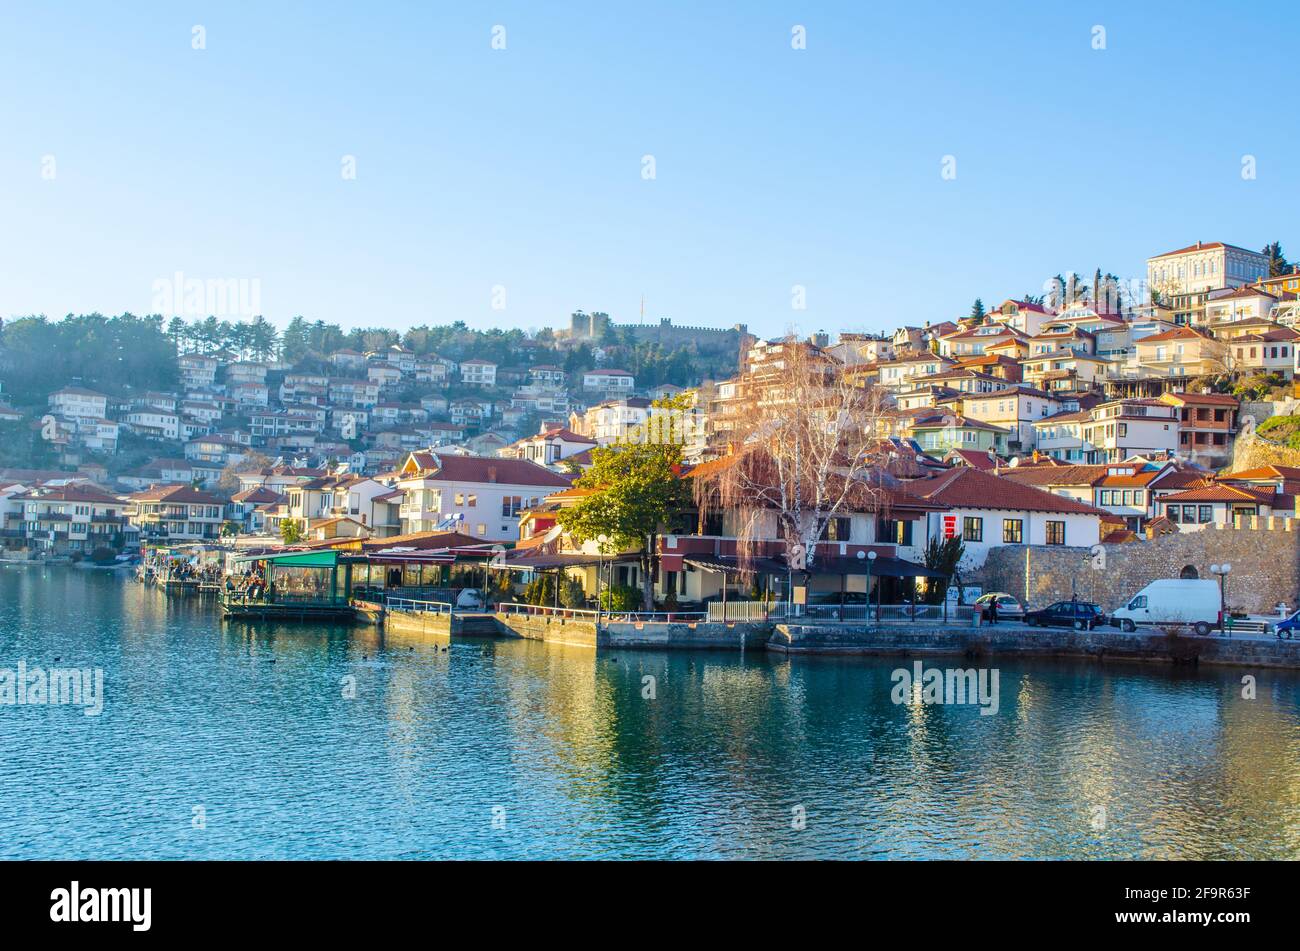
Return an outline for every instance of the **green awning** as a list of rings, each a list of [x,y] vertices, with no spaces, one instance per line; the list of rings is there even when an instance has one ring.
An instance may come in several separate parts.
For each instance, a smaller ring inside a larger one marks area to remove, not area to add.
[[[237,558],[236,561],[242,563],[264,561],[274,565],[306,567],[333,567],[338,564],[339,552],[332,550],[327,551],[303,551],[274,554],[253,555]]]

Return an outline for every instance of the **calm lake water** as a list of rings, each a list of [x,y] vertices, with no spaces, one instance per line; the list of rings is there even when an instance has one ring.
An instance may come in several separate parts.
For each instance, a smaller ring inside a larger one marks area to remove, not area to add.
[[[1191,858],[1300,857],[1300,676],[1257,670],[1257,699],[1241,699],[1241,670],[1182,671],[1125,664],[999,662],[1000,711],[981,717],[976,706],[894,705],[890,672],[908,661],[779,657],[762,654],[594,652],[530,642],[481,640],[436,643],[359,628],[222,624],[210,606],[101,574],[68,568],[0,569],[0,665],[101,667],[106,705],[98,718],[70,706],[0,706],[0,858],[827,858],[1112,857]],[[642,698],[646,675],[655,677],[656,699]],[[355,678],[356,699],[344,698],[345,678]]]

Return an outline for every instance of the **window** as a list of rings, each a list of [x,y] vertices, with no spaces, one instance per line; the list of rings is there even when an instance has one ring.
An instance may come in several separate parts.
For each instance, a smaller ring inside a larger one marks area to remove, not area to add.
[[[468,507],[476,507],[477,498],[476,494],[469,494],[467,498],[467,503]]]
[[[909,521],[901,521],[882,519],[878,522],[876,536],[878,541],[889,542],[904,546],[909,546],[913,544],[913,523]]]
[[[518,496],[503,496],[502,501],[502,516],[508,518],[517,517],[519,513],[524,507],[522,497]]]
[[[1212,505],[1200,505],[1198,517],[1200,523],[1209,523],[1213,521],[1213,509]]]
[[[481,537],[486,535],[487,526],[483,523],[478,523],[476,534]]]
[[[1006,544],[1019,544],[1023,543],[1023,520],[1019,519],[1004,519],[1003,524],[1003,542]]]
[[[1180,506],[1176,504],[1167,504],[1165,513],[1167,518],[1176,523],[1180,522]]]
[[[850,538],[851,519],[846,517],[835,517],[827,520],[823,528],[821,536],[823,540],[847,542]]]
[[[1060,521],[1048,520],[1046,523],[1046,544],[1051,545],[1065,545],[1065,521]]]
[[[965,517],[963,520],[963,540],[979,542],[982,541],[983,531],[983,519],[980,517]]]

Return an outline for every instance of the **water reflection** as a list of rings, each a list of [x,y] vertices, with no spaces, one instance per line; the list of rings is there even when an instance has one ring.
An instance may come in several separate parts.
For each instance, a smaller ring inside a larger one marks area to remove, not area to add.
[[[595,652],[534,642],[442,639],[363,628],[220,624],[207,604],[75,569],[0,570],[0,668],[25,660],[104,667],[107,707],[99,719],[58,707],[0,708],[0,857],[1076,857],[1298,857],[1300,847],[1300,677],[1258,670],[1258,699],[1242,699],[1241,672],[1059,662],[1000,663],[1000,712],[980,717],[978,706],[894,705],[891,659],[783,658],[768,654]],[[206,814],[206,829],[191,823],[196,805]]]

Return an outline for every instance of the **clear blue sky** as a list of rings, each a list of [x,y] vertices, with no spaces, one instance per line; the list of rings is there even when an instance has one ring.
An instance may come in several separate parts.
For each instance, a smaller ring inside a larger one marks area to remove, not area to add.
[[[574,308],[607,310],[619,321],[636,321],[643,293],[648,317],[698,325],[746,322],[758,332],[883,328],[962,315],[977,295],[989,303],[1037,289],[1058,270],[1143,276],[1145,257],[1202,239],[1259,247],[1276,238],[1299,259],[1300,141],[1292,116],[1300,29],[1287,4],[1175,3],[1002,4],[996,16],[968,4],[760,3],[58,3],[6,0],[0,14],[0,314],[149,311],[158,278],[258,279],[264,315],[282,325],[296,313],[355,326],[465,320],[476,327],[560,325]],[[792,25],[807,26],[807,50],[791,50]],[[1242,181],[1242,155],[1256,155],[1258,179]],[[807,287],[807,311],[791,309],[791,286]],[[957,179],[940,178],[942,156],[956,156]],[[505,25],[507,49],[490,49],[493,25]],[[192,25],[206,27],[206,50],[191,49]],[[342,156],[356,156],[357,179],[342,179]],[[1092,26],[1106,27],[1106,50],[1092,50]],[[492,310],[492,286],[506,287],[506,310]],[[657,178],[642,180],[644,154],[655,156]],[[42,178],[43,157],[54,156],[56,178]]]

